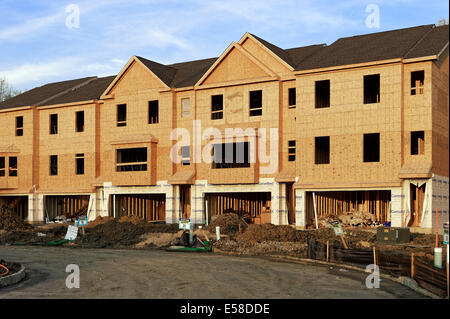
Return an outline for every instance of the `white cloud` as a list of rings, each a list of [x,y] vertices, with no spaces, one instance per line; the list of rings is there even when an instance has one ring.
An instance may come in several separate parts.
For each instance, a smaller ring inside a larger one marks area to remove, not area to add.
[[[9,82],[14,86],[21,86],[28,83],[33,82],[38,82],[43,81],[50,78],[59,77],[65,74],[69,73],[74,70],[77,64],[76,59],[70,58],[66,58],[59,60],[54,61],[39,63],[26,63],[5,71],[0,71],[1,75],[8,79]]]

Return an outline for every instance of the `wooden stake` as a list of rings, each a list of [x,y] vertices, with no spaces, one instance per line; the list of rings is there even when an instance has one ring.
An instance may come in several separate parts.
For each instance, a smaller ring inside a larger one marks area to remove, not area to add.
[[[339,236],[343,244],[345,249],[348,249],[348,246],[345,240],[344,235],[341,235]]]
[[[374,265],[377,265],[376,258],[376,248],[377,247],[373,246],[373,253]]]
[[[327,263],[329,260],[329,240],[327,240],[327,245],[326,258]],[[448,266],[447,268],[447,274],[448,272]]]
[[[449,246],[447,243],[447,250],[446,259],[447,263],[446,261],[447,269],[447,297],[448,299],[450,295],[449,292]]]
[[[411,253],[411,277],[413,280],[415,275],[414,260],[414,253]]]
[[[312,194],[314,207],[315,221],[316,225],[316,229],[320,228],[318,226],[317,210],[316,207],[315,197],[315,193],[313,192]]]
[[[436,208],[436,240],[435,247],[438,248],[438,208]]]

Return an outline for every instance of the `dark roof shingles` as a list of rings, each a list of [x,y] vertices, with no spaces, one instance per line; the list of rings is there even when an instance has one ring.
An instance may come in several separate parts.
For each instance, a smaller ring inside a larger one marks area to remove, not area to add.
[[[437,55],[445,46],[448,42],[448,26],[436,27],[432,25],[425,25],[416,27],[369,34],[339,39],[329,46],[323,44],[287,49],[282,49],[256,36],[252,35],[266,47],[288,64],[297,70],[306,70],[405,57],[410,58],[433,55]],[[56,95],[59,95],[43,104],[52,105],[98,99],[116,76],[96,79],[92,77],[48,84],[31,90],[0,103],[0,109],[36,105]],[[165,65],[140,57],[136,57],[169,87],[177,88],[194,86],[218,58],[213,58],[173,64]],[[87,84],[80,87],[81,83],[92,81]]]
[[[323,48],[299,64],[295,70],[304,70],[322,68],[345,65],[397,58],[401,58],[428,32],[432,29],[433,25],[420,26],[390,31],[369,34],[339,39],[330,45]]]
[[[60,94],[65,91],[78,86],[90,80],[95,79],[95,77],[88,77],[84,78],[60,82],[51,83],[32,89],[14,97],[5,101],[0,102],[0,109],[14,108],[19,107],[36,105],[56,95]]]
[[[449,24],[444,26],[439,26],[432,29],[422,40],[418,42],[416,46],[409,51],[405,58],[414,58],[435,55],[439,54],[440,52],[445,46],[449,41]]]
[[[77,102],[88,101],[101,98],[100,97],[115,78],[117,76],[109,76],[96,79],[90,82],[85,85],[81,86],[70,91],[46,102],[42,106],[63,104]]]

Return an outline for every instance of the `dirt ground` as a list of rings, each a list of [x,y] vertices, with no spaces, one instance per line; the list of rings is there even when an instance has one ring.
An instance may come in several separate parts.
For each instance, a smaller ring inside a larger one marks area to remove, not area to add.
[[[365,284],[367,273],[333,267],[276,261],[266,258],[228,256],[206,253],[165,252],[160,250],[116,249],[77,249],[68,247],[8,246],[0,246],[0,256],[10,261],[20,261],[27,269],[27,276],[25,280],[11,287],[0,289],[0,299],[17,298],[60,298],[64,299],[91,298],[161,298],[204,299],[217,298],[221,299],[252,298],[266,299],[277,298],[285,299],[296,298],[375,298],[384,299],[425,298],[406,286],[382,278],[379,289],[368,289]],[[65,271],[68,264],[75,264],[79,266],[80,274],[80,289],[67,289],[65,280],[69,274]]]
[[[277,226],[270,224],[257,225],[245,223],[238,215],[230,213],[218,217],[205,229],[195,231],[196,235],[203,240],[213,241],[213,246],[222,250],[241,254],[252,255],[278,254],[290,256],[307,257],[307,242],[312,239],[325,244],[327,242],[338,247],[342,246],[340,239],[336,237],[332,229],[328,227],[311,230],[297,230],[290,226]],[[83,233],[80,227],[78,238],[73,243],[66,243],[62,245],[83,248],[163,248],[176,244],[181,235],[177,224],[148,223],[136,217],[122,217],[119,221],[109,217],[100,217],[86,225]],[[413,252],[432,261],[436,235],[411,233],[411,242],[407,244],[389,245],[376,243],[376,227],[343,227],[347,244],[351,248],[370,249],[374,246],[380,251],[390,251],[408,255]],[[61,224],[57,223],[38,226],[25,225],[8,215],[3,221],[3,225],[0,229],[0,245],[36,245],[45,246],[63,239],[67,231],[67,224]],[[222,238],[219,242],[215,242],[215,227],[220,225]],[[441,235],[438,242],[442,242]]]

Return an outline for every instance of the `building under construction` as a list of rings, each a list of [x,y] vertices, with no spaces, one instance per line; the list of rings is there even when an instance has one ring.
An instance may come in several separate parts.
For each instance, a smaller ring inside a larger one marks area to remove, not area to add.
[[[103,78],[91,77],[43,85],[0,103],[0,205],[6,205],[30,223],[39,223],[63,215],[67,217],[87,214],[91,220],[99,216],[136,215],[148,221],[177,222],[179,218],[189,218],[196,224],[208,223],[216,215],[233,211],[256,223],[290,224],[302,229],[315,224],[315,217],[332,216],[354,211],[370,212],[378,222],[391,221],[392,226],[408,226],[429,229],[448,220],[449,190],[449,26],[421,26],[339,39],[330,45],[320,44],[288,49],[282,49],[250,33],[233,43],[217,58],[165,65],[134,55],[117,75]]]

